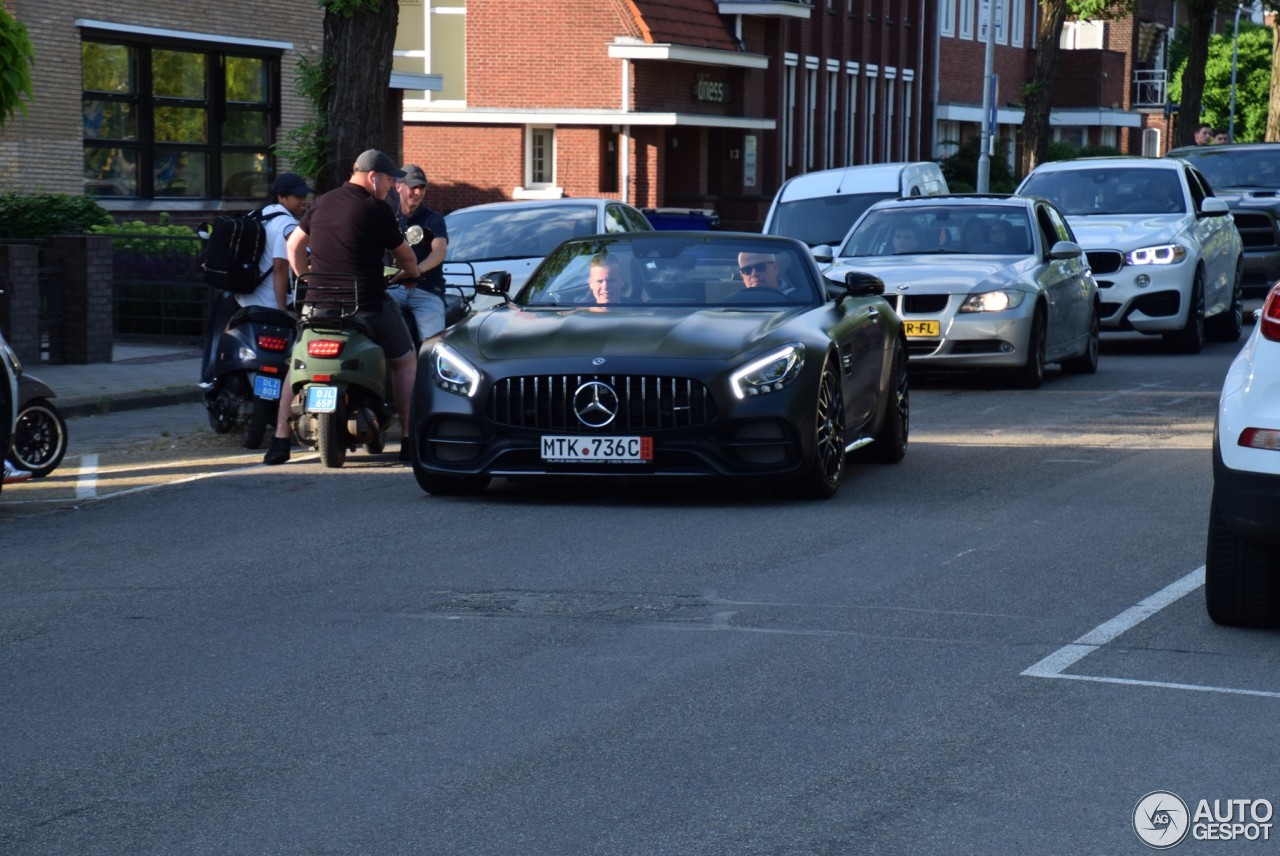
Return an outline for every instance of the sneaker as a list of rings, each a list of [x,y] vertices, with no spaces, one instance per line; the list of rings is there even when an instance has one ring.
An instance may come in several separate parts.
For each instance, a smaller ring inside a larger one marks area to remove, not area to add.
[[[269,465],[278,465],[287,462],[290,458],[290,454],[291,442],[290,438],[273,437],[270,446],[263,459],[264,464]]]
[[[3,484],[10,484],[24,481],[32,477],[32,473],[18,468],[6,459],[4,462],[4,471]]]
[[[399,451],[398,461],[402,463],[411,463],[411,449],[407,438],[402,441]]]

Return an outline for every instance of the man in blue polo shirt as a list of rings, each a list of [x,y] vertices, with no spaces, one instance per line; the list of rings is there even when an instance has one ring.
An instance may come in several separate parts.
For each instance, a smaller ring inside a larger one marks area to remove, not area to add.
[[[400,205],[399,218],[402,230],[417,224],[432,238],[412,246],[418,262],[420,278],[415,289],[398,284],[388,288],[387,295],[402,307],[408,307],[415,321],[418,344],[440,332],[445,327],[445,305],[444,300],[445,280],[441,266],[446,254],[448,242],[447,226],[443,217],[423,204],[427,183],[422,168],[412,163],[402,166],[403,177],[398,179],[396,187]]]

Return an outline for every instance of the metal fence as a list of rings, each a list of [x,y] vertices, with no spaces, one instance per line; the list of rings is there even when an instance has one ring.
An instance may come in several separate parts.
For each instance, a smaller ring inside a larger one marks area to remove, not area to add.
[[[112,239],[114,294],[114,332],[120,336],[198,339],[203,335],[211,290],[202,280],[199,268],[201,241],[197,236],[103,233]]]

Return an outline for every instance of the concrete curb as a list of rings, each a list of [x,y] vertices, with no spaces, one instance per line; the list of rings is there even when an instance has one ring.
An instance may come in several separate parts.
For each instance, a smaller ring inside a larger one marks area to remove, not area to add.
[[[100,396],[55,397],[52,402],[65,418],[80,417],[204,401],[204,391],[193,384],[113,395],[107,394]]]

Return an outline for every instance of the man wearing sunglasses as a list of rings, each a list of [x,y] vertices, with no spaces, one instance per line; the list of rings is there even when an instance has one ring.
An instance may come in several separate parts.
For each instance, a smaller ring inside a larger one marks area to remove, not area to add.
[[[790,294],[794,289],[785,282],[780,280],[778,263],[775,256],[771,254],[743,252],[738,255],[739,272],[746,288],[768,288],[777,290],[784,294]]]

